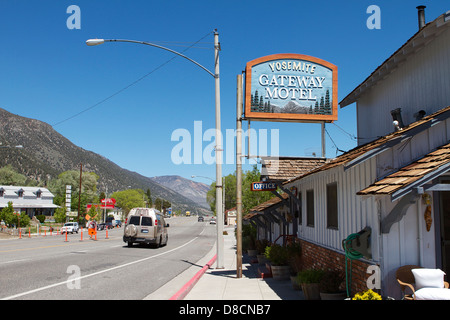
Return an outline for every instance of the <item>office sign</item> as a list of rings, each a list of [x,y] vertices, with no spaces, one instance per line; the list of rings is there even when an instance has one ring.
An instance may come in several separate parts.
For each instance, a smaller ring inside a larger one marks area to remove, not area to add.
[[[251,191],[274,191],[278,188],[277,187],[276,183],[270,182],[253,182],[251,185]]]
[[[253,120],[305,122],[331,122],[337,120],[337,67],[329,62],[314,57],[298,54],[276,54],[259,58],[248,62],[246,68],[245,93],[245,118]]]

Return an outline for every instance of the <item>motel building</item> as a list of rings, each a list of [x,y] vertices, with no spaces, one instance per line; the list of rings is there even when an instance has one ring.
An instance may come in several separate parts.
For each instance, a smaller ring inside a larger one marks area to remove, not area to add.
[[[54,196],[47,188],[39,187],[15,186],[0,186],[0,210],[8,206],[8,202],[12,202],[14,211],[19,213],[24,212],[31,218],[37,215],[53,216],[55,210],[58,206],[52,203]]]
[[[339,102],[341,109],[356,102],[358,146],[334,159],[312,158],[262,158],[262,180],[276,183],[283,192],[267,202],[251,209],[243,222],[252,223],[257,229],[259,238],[281,243],[286,240],[285,235],[292,235],[301,244],[304,269],[314,268],[337,269],[351,277],[350,296],[368,289],[368,283],[386,298],[402,299],[403,294],[396,278],[396,271],[400,266],[411,265],[443,270],[446,274],[445,280],[450,281],[450,11],[427,23],[420,24],[417,32],[368,76],[363,82]],[[343,244],[349,241],[361,254],[357,257],[350,257]],[[355,235],[361,240],[355,243]]]

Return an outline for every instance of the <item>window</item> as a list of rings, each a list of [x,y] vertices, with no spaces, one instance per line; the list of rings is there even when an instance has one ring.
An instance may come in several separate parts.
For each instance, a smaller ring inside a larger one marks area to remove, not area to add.
[[[144,217],[143,215],[141,223],[142,226],[152,226],[152,221],[151,217]]]
[[[307,226],[314,227],[314,190],[307,190],[306,193],[306,211],[307,217],[306,215],[307,220],[307,222],[306,220]]]
[[[298,192],[298,198],[300,202],[298,209],[298,219],[299,219],[298,221],[299,225],[302,225],[302,193],[300,192]]]
[[[334,183],[328,184],[326,188],[327,206],[327,228],[338,229],[338,209],[337,188],[337,184],[336,182]]]
[[[140,225],[140,216],[134,216],[130,217],[130,219],[129,224],[138,225]]]
[[[5,188],[4,190],[4,188],[0,188],[0,197],[3,197],[4,195]]]
[[[25,190],[21,189],[17,191],[18,197],[23,197],[24,191]]]

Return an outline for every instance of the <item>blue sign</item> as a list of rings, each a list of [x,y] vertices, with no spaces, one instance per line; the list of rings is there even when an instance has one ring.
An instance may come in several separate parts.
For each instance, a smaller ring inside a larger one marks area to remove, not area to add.
[[[330,63],[317,58],[298,54],[277,54],[256,59],[248,63],[246,69],[246,79],[245,116],[250,119],[280,121],[325,121],[329,122],[337,120],[337,67]]]
[[[251,191],[274,191],[278,188],[277,187],[276,183],[270,182],[253,182],[251,185]]]

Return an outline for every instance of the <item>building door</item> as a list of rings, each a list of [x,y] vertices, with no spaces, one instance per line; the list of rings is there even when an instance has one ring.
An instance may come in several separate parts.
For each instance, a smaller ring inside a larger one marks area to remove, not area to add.
[[[450,191],[440,191],[440,205],[441,227],[441,244],[442,262],[442,266],[443,270],[447,275],[447,279],[450,279]],[[450,179],[442,180],[441,183],[450,184]]]

